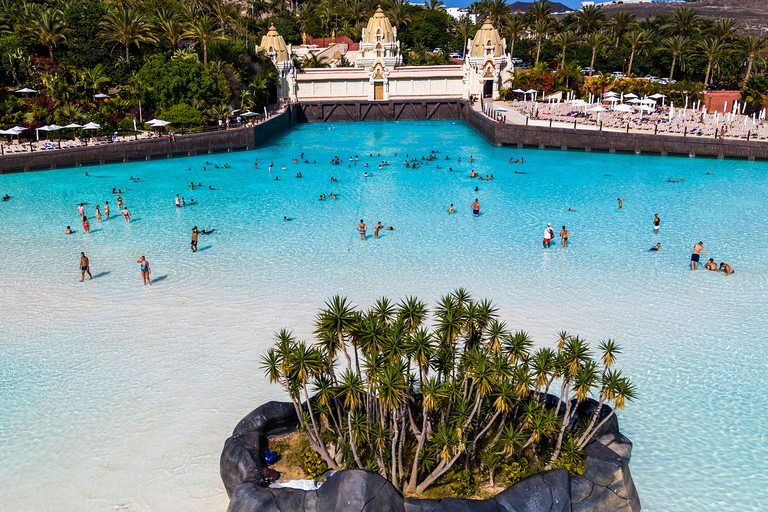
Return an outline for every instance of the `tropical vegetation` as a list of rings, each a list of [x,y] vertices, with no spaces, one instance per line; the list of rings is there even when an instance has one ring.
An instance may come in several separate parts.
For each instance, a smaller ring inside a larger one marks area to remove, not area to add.
[[[315,476],[324,469],[363,468],[378,472],[406,493],[421,493],[447,475],[456,476],[454,493],[464,496],[473,494],[473,475],[484,474],[493,482],[498,471],[512,481],[542,469],[565,467],[576,473],[583,470],[582,451],[603,424],[636,397],[635,386],[614,366],[621,351],[615,340],[600,341],[595,352],[583,338],[561,331],[552,348],[535,346],[530,336],[522,330],[514,331],[498,318],[497,309],[491,301],[474,299],[463,288],[442,297],[432,309],[416,297],[407,297],[396,303],[383,296],[367,309],[354,308],[348,299],[334,295],[316,315],[312,344],[298,339],[286,328],[276,334],[275,345],[264,354],[261,364],[269,381],[280,385],[291,398],[310,449],[301,455],[307,472]],[[595,406],[579,423],[575,420],[585,404]],[[614,407],[609,414],[599,414],[605,404]]]
[[[704,19],[688,4],[671,13],[641,20],[624,10],[608,15],[600,6],[586,6],[575,14],[555,15],[549,1],[536,1],[525,13],[511,12],[508,0],[485,0],[470,4],[469,15],[478,15],[454,20],[441,0],[429,0],[420,6],[403,0],[252,0],[246,3],[228,3],[221,0],[152,0],[0,0],[0,91],[0,127],[22,123],[31,128],[57,122],[62,116],[77,123],[98,122],[108,130],[129,128],[133,121],[154,117],[176,103],[188,105],[204,123],[215,123],[215,116],[224,111],[260,111],[277,96],[276,68],[256,48],[272,24],[290,45],[316,38],[347,38],[359,42],[364,25],[380,3],[397,31],[406,65],[450,64],[452,50],[464,57],[467,42],[487,17],[501,32],[513,57],[545,66],[527,81],[540,82],[582,95],[591,87],[581,72],[585,67],[593,77],[619,70],[630,77],[652,75],[685,82],[700,90],[710,85],[744,88],[752,76],[765,77],[768,37],[746,33],[732,19]],[[346,58],[330,61],[312,56],[297,62],[298,68],[350,65]],[[29,87],[41,93],[12,99],[1,91]],[[180,67],[192,77],[185,84],[178,81]],[[108,101],[97,101],[94,94],[112,92]],[[747,95],[756,102],[763,93]]]

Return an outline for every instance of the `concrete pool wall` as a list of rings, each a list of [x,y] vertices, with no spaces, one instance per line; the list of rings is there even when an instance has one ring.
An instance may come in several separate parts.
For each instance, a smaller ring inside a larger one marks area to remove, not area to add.
[[[739,139],[716,139],[712,137],[681,136],[629,133],[497,123],[474,108],[468,101],[452,98],[419,98],[403,100],[377,101],[342,100],[318,101],[288,104],[283,112],[252,128],[243,128],[178,136],[173,141],[168,138],[147,139],[60,150],[50,150],[0,155],[0,174],[31,171],[161,159],[254,149],[300,122],[333,122],[462,120],[492,144],[497,146],[655,155],[768,161],[768,142]]]

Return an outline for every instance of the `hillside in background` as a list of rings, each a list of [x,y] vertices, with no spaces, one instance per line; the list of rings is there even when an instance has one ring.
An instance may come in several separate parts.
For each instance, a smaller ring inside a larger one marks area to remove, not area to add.
[[[714,19],[723,18],[731,18],[744,27],[744,32],[750,35],[760,35],[762,29],[764,35],[768,35],[768,1],[764,0],[703,0],[698,2],[666,2],[635,4],[626,4],[605,6],[604,9],[608,16],[618,11],[625,10],[634,14],[641,20],[646,18],[664,14],[670,14],[683,5],[693,7],[702,17]]]
[[[534,2],[525,2],[517,1],[508,5],[511,13],[518,11],[526,11],[529,7],[533,6]],[[561,12],[572,11],[575,10],[561,3],[557,2],[550,2],[553,6],[555,12]]]

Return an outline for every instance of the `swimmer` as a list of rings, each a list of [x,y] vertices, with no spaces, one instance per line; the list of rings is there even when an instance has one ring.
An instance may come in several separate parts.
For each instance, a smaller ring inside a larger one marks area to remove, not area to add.
[[[574,211],[572,207],[569,207],[568,211],[572,211],[570,212]]]
[[[130,222],[130,213],[128,209],[126,208],[121,211],[121,212],[124,216],[124,218],[126,222]]]
[[[73,232],[70,227],[71,226],[67,226],[66,231],[65,229],[65,234],[72,234]]]
[[[2,200],[4,201],[8,201],[10,198],[10,196],[6,193],[3,198]]]
[[[617,198],[618,204],[618,210],[621,210],[622,208],[622,202],[626,200],[628,196],[623,199],[619,198]]]
[[[194,200],[192,197],[191,200],[190,204],[195,204]]]
[[[722,262],[721,261],[719,270],[723,271],[727,274],[731,274],[735,272],[734,271],[730,265],[726,263]]]
[[[375,238],[378,238],[379,231],[382,227],[382,226],[381,222],[378,222],[375,228],[375,233],[374,231]]]
[[[151,286],[150,274],[151,272],[148,262],[143,255],[135,262],[140,264],[140,271],[145,285],[149,284]]]
[[[301,173],[298,173],[294,176],[297,178],[301,178],[303,177]]]
[[[360,234],[361,240],[365,241],[367,227],[364,223],[362,218],[357,228]]]
[[[393,231],[394,229],[392,226],[388,226],[386,229],[386,230]]]
[[[480,190],[479,189],[476,185],[475,190],[476,192]]]
[[[190,190],[194,190],[194,184],[192,183],[190,183]]]
[[[185,206],[187,204],[185,203],[185,199],[183,196],[181,199],[181,206]]]
[[[209,185],[209,190],[216,190],[212,188],[213,187]]]
[[[694,245],[693,253],[691,259],[691,269],[696,271],[699,261],[701,251],[705,253],[708,252],[704,248],[701,241]]]
[[[474,202],[471,205],[471,207],[473,212],[473,216],[478,217],[480,212],[480,208],[481,208],[477,198],[476,198]]]
[[[336,197],[334,193],[332,192],[331,191],[330,196],[334,201],[336,198]]]
[[[451,203],[449,208],[448,211],[449,214],[455,213],[454,205]]]
[[[283,217],[283,221],[289,221],[293,219],[290,219],[285,216]]]
[[[81,252],[80,266],[81,274],[81,279],[80,283],[84,281],[84,275],[87,273],[92,281],[93,278],[90,272],[89,267],[89,259],[85,256],[84,252]]]
[[[279,177],[276,176],[274,180],[277,181],[279,181]]]
[[[565,226],[562,226],[562,230],[560,234],[562,241],[562,247],[566,247],[567,245],[568,237],[570,233],[566,228]]]
[[[717,271],[718,270],[718,266],[716,262],[714,262],[713,258],[710,258],[708,262],[704,265],[707,270],[713,271]]]
[[[657,245],[649,249],[649,252],[655,252],[659,250],[661,245],[661,243],[657,243]]]

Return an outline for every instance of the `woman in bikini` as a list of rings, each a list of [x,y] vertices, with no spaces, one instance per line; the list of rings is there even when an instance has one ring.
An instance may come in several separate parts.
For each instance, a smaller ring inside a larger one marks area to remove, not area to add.
[[[366,231],[367,227],[364,223],[362,218],[357,228],[363,241],[366,239]]]
[[[143,255],[136,262],[140,264],[140,269],[143,279],[145,285],[147,284],[151,285],[150,274],[150,268],[148,262]]]
[[[98,222],[102,222],[102,218],[99,205],[96,206],[95,217],[97,218]]]
[[[104,210],[104,212],[106,220],[108,220],[110,215],[109,204],[107,200],[105,203]]]

